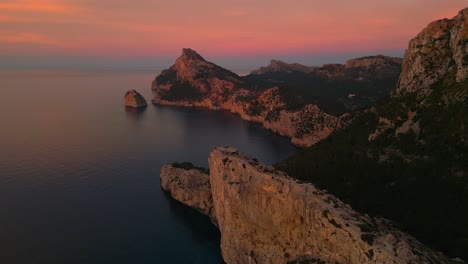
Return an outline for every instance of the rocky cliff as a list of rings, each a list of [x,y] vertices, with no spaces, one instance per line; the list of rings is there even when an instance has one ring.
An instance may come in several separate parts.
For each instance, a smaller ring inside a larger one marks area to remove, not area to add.
[[[434,122],[445,122],[444,118],[448,117],[453,119],[459,116],[457,121],[449,123],[453,134],[458,134],[458,142],[466,146],[467,135],[463,128],[468,125],[465,117],[459,115],[464,111],[454,111],[454,108],[466,109],[466,99],[468,95],[468,8],[460,11],[453,19],[444,19],[432,22],[415,37],[410,42],[404,58],[400,79],[397,87],[392,91],[392,95],[388,103],[378,107],[376,113],[380,116],[381,124],[368,139],[375,140],[381,135],[385,137],[396,137],[410,133],[415,134],[415,139],[425,144],[432,140],[437,136],[440,137],[440,128],[434,132]],[[450,111],[456,115],[449,114],[444,117],[439,116]]]
[[[304,147],[310,146],[325,138],[332,132],[343,128],[349,123],[350,115],[343,111],[333,112],[322,110],[321,105],[326,106],[330,98],[341,105],[348,105],[350,109],[358,108],[363,105],[358,101],[361,93],[355,94],[353,88],[346,91],[345,87],[364,87],[363,91],[379,85],[380,80],[370,81],[371,76],[377,76],[376,72],[384,71],[393,72],[393,79],[399,72],[399,65],[396,59],[377,55],[374,62],[370,57],[366,59],[366,63],[345,66],[341,64],[337,71],[327,66],[319,68],[314,68],[296,64],[288,64],[273,60],[271,65],[243,78],[206,60],[193,50],[189,49],[183,49],[182,54],[170,68],[164,71],[153,81],[152,88],[156,95],[152,101],[156,104],[186,106],[205,107],[216,110],[227,110],[240,115],[245,120],[260,123],[266,128],[281,135],[291,138],[293,144]],[[287,74],[293,74],[295,82],[306,80],[300,85],[287,86],[291,82]],[[363,93],[363,98],[369,102],[377,100]],[[330,78],[336,78],[333,87],[329,87]],[[315,88],[308,87],[311,83],[315,84]],[[274,80],[275,76],[280,76],[279,80]],[[383,77],[384,81],[388,81],[388,77]],[[297,77],[296,73],[305,74]],[[271,76],[271,73],[280,75]]]
[[[405,55],[400,81],[387,99],[355,117],[349,126],[321,142],[276,166],[290,175],[313,183],[328,190],[358,209],[371,214],[383,216],[399,223],[404,230],[448,255],[468,260],[468,216],[468,203],[468,106],[468,81],[466,75],[468,68],[467,54],[468,48],[468,9],[463,9],[454,18],[439,20],[431,23],[411,40]]]
[[[465,81],[468,75],[468,8],[459,12],[459,14],[451,19],[444,19],[432,22],[414,38],[410,42],[404,58],[403,67],[398,87],[395,92],[396,95],[415,92],[420,96],[428,96],[431,92],[431,86],[438,82],[446,80],[460,82]]]
[[[160,173],[161,187],[173,197],[176,200],[185,204],[210,217],[215,224],[217,223],[214,211],[210,180],[208,173],[206,170],[196,167],[189,163],[174,163],[163,166]]]
[[[124,103],[126,107],[138,108],[142,108],[147,106],[147,103],[143,96],[140,94],[135,90],[131,90],[127,92],[126,93],[124,97]]]
[[[211,153],[209,159],[210,175],[198,169],[177,165],[165,165],[161,171],[161,185],[176,199],[210,216],[217,223],[221,233],[221,247],[224,260],[228,263],[304,263],[317,263],[321,262],[332,263],[449,263],[449,259],[429,249],[410,236],[396,229],[386,220],[367,216],[358,213],[335,197],[308,184],[289,177],[285,174],[262,164],[256,160],[229,147],[217,147]]]

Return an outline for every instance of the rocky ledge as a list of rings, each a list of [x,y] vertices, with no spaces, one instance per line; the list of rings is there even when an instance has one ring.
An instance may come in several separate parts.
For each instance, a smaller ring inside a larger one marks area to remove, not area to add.
[[[163,167],[160,174],[162,187],[179,201],[198,210],[211,218],[221,231],[221,243],[222,255],[226,263],[304,263],[323,263],[446,263],[457,262],[426,247],[409,235],[394,228],[389,221],[360,214],[326,191],[319,190],[312,185],[303,183],[271,167],[260,164],[257,160],[228,147],[216,147],[209,156],[209,172],[190,166],[182,166],[178,164],[167,165]]]
[[[126,107],[138,108],[142,108],[147,106],[147,103],[143,96],[140,94],[135,90],[129,90],[131,91],[127,91],[124,98],[124,102]]]

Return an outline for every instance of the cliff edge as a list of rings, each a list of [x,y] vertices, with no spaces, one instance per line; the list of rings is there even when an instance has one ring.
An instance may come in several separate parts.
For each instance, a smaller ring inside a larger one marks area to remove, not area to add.
[[[302,261],[322,261],[328,263],[448,263],[452,260],[427,248],[412,237],[396,229],[386,220],[360,214],[347,205],[325,191],[318,190],[314,185],[303,183],[271,167],[260,164],[257,160],[228,147],[216,147],[209,156],[210,175],[195,168],[180,168],[180,166],[166,165],[161,171],[161,180],[163,188],[181,202],[199,209],[199,204],[212,205],[213,209],[202,209],[201,211],[215,220],[221,232],[221,247],[224,260],[228,263],[298,263]],[[208,186],[211,190],[211,196],[207,194]]]

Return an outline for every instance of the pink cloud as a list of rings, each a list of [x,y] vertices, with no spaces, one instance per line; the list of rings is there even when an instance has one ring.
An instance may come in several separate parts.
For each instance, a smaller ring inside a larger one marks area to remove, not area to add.
[[[40,12],[61,13],[67,13],[76,11],[76,8],[70,5],[66,5],[56,1],[46,0],[16,0],[10,1],[0,3],[0,10],[33,11]]]
[[[48,36],[30,32],[21,32],[19,33],[9,33],[11,34],[6,33],[0,34],[0,42],[10,43],[17,44],[32,44],[47,45],[56,46],[64,48],[70,48],[74,46],[69,43],[65,42],[53,38]]]

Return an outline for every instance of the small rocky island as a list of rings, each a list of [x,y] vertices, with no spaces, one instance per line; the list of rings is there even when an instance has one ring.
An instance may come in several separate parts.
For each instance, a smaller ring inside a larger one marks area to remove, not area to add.
[[[136,91],[137,90],[132,89],[132,90],[126,92],[124,99],[124,102],[126,107],[137,108],[143,108],[147,106],[147,103],[143,96]]]

